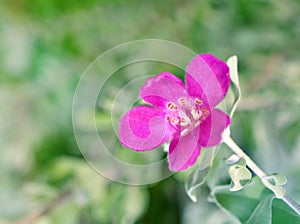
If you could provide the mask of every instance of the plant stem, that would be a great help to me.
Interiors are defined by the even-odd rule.
[[[227,144],[228,147],[241,158],[244,158],[246,162],[246,165],[261,179],[268,175],[263,171],[262,171],[260,167],[258,167],[252,159],[232,140],[230,136],[226,136],[223,140],[225,144]],[[281,198],[280,199],[282,200],[291,208],[300,216],[300,208],[298,204],[286,194]]]
[[[298,204],[291,198],[286,194],[285,194],[282,199],[286,204],[290,207],[300,216],[300,208]]]
[[[227,146],[241,158],[244,158],[248,167],[260,178],[262,178],[265,176],[267,176],[266,173],[263,172],[251,159],[248,155],[244,153],[244,151],[230,138],[232,137],[227,137],[224,139],[224,143],[228,145]]]

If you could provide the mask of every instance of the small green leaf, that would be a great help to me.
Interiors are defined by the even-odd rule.
[[[286,176],[285,176],[281,174],[275,173],[277,174],[273,174],[272,176],[275,180],[278,185],[285,185],[287,183],[287,179]]]
[[[232,191],[238,191],[242,189],[246,184],[248,184],[252,177],[252,173],[250,172],[246,166],[246,162],[244,158],[239,158],[229,169],[228,173],[231,178],[232,181],[230,189]],[[232,163],[233,159],[235,160],[238,158],[232,158],[232,156],[229,158]],[[227,161],[228,163],[228,158]]]
[[[240,157],[238,155],[234,154],[230,156],[226,161],[227,164],[231,165],[237,163],[240,159]]]
[[[277,198],[281,198],[285,195],[286,191],[285,190],[282,186],[282,185],[286,184],[287,180],[285,176],[280,174],[275,174],[267,176],[266,176],[262,178],[262,181],[264,185],[272,191],[273,191]]]
[[[231,183],[230,191],[238,191],[240,190],[251,180],[252,176],[251,172],[244,166],[238,165],[234,165],[229,168],[229,174],[232,180],[232,185]]]

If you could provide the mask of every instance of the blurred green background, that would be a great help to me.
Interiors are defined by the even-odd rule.
[[[267,173],[277,172],[284,173],[288,178],[287,190],[296,201],[300,201],[300,53],[300,2],[291,0],[243,0],[157,1],[126,1],[91,0],[87,1],[55,0],[2,0],[0,4],[0,143],[1,150],[0,163],[0,223],[33,223],[37,224],[60,223],[212,223],[220,224],[234,223],[232,219],[204,198],[195,204],[185,194],[183,185],[184,179],[178,174],[159,183],[142,187],[127,186],[109,181],[96,173],[83,158],[76,144],[73,132],[71,115],[73,95],[78,81],[86,68],[97,56],[120,43],[145,38],[155,38],[173,41],[186,46],[199,53],[209,52],[225,60],[235,53],[239,59],[239,69],[243,98],[239,106],[232,124],[233,137]]]

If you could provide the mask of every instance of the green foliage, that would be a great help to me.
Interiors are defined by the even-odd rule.
[[[291,211],[290,207],[287,206],[282,200],[274,199],[272,209],[272,223],[276,224],[277,223],[282,223],[293,224],[300,223],[299,216],[293,211]]]
[[[256,177],[252,179],[251,183],[246,186],[241,190],[237,192],[231,192],[228,186],[224,186],[216,187],[212,190],[212,196],[211,200],[214,200],[219,206],[238,219],[242,223],[248,224],[252,223],[271,224],[279,224],[283,222],[292,224],[293,223],[300,223],[299,216],[289,207],[284,203],[278,199],[274,199],[273,193],[266,188],[265,188],[260,179]]]

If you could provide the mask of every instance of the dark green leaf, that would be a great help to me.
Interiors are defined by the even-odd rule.
[[[276,199],[273,202],[272,213],[273,215],[272,220],[272,224],[282,224],[280,223],[289,224],[300,224],[300,217],[285,203],[282,200]]]

